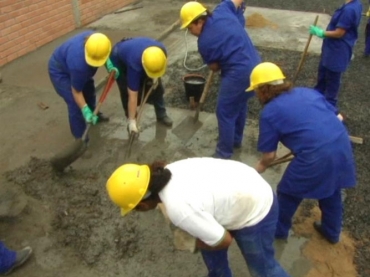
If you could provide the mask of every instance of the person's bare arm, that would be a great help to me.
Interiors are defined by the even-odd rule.
[[[196,241],[196,247],[199,249],[209,250],[210,251],[215,250],[219,250],[224,249],[229,247],[232,242],[233,238],[229,232],[225,230],[225,233],[223,237],[218,244],[214,246],[210,246],[202,241],[198,239]]]
[[[216,72],[221,69],[220,68],[220,67],[218,63],[213,63],[208,65],[209,69],[215,72]]]
[[[346,33],[346,30],[341,28],[336,28],[335,30],[331,31],[325,31],[325,33],[324,31],[325,37],[334,38],[339,38],[343,37]]]
[[[245,0],[231,0],[234,4],[236,8],[240,7],[241,5],[244,1]]]
[[[136,119],[137,105],[138,95],[138,91],[132,91],[132,90],[128,88],[128,118],[131,119]]]
[[[80,91],[78,91],[72,87],[72,91],[73,97],[76,103],[81,110],[86,104],[86,102],[82,92]]]
[[[271,162],[275,160],[276,156],[276,151],[273,152],[265,153],[264,152],[261,158],[258,162],[255,168],[258,173],[263,173],[270,164]]]

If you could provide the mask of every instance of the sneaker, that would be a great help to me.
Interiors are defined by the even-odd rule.
[[[168,127],[172,127],[173,123],[172,119],[166,115],[165,116],[161,118],[157,118],[157,122],[161,123],[166,126]]]
[[[29,258],[32,252],[32,248],[27,246],[21,250],[16,252],[16,259],[13,265],[8,271],[4,273],[4,275],[8,275],[9,274],[15,269],[24,264]]]
[[[108,122],[110,120],[109,117],[105,116],[103,113],[99,112],[98,115],[99,118],[98,123]]]
[[[339,241],[340,240],[335,240],[327,237],[324,233],[322,229],[322,225],[321,222],[317,221],[316,220],[313,224],[314,229],[324,237],[329,243],[334,244],[338,243]]]

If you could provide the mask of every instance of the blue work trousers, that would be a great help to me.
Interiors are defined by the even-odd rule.
[[[0,241],[0,274],[2,274],[6,272],[12,267],[15,262],[16,258],[16,252],[14,251],[9,250],[4,244],[4,243]]]
[[[255,93],[246,93],[244,88],[242,92],[237,95],[222,95],[221,91],[218,98],[216,110],[216,114],[218,122],[218,128],[219,134],[218,141],[216,149],[216,156],[224,159],[228,159],[232,156],[234,147],[238,147],[241,145],[248,112],[248,106],[247,102]]]
[[[274,198],[274,202],[269,212],[265,218],[255,226],[248,227],[230,232],[237,243],[248,266],[251,276],[256,277],[285,277],[289,276],[275,259],[273,246],[275,230],[278,217],[278,203],[275,195]],[[200,250],[204,261],[208,269],[208,277],[232,277],[232,273],[228,261],[227,249],[221,249],[223,250],[212,251]]]
[[[365,49],[364,54],[368,56],[370,55],[370,19],[368,19],[365,31]]]
[[[76,103],[73,97],[72,90],[71,81],[69,77],[65,74],[61,74],[58,68],[57,63],[52,57],[49,62],[49,76],[52,83],[55,89],[59,96],[63,98],[67,105],[68,111],[70,129],[72,134],[76,139],[81,138],[84,132],[86,127],[86,123],[81,111],[81,110]],[[92,111],[95,109],[96,103],[96,96],[95,91],[94,80],[90,79],[85,85],[82,92],[86,102],[89,107]]]
[[[319,199],[319,207],[322,214],[321,218],[322,226],[322,230],[325,236],[332,241],[339,241],[341,232],[342,222],[343,207],[342,205],[341,190],[337,189],[330,197]],[[299,205],[303,199],[301,198],[290,195],[284,193],[278,192],[279,212],[279,219],[277,225],[275,236],[277,238],[287,238],[289,234],[289,230],[292,225],[292,218],[297,209]]]
[[[336,108],[337,108],[337,104],[342,72],[335,72],[330,70],[324,66],[323,65],[322,61],[321,60],[319,65],[318,72],[318,78],[316,86],[314,88],[325,96],[326,100]]]

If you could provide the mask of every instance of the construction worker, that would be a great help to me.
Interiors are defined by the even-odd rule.
[[[279,141],[294,154],[294,158],[288,166],[277,188],[277,193],[279,205],[279,218],[275,236],[279,239],[287,239],[289,230],[292,224],[291,220],[300,203],[304,198],[317,199],[322,213],[321,222],[314,222],[314,228],[321,233],[326,240],[333,244],[337,243],[340,238],[342,219],[342,208],[341,189],[356,186],[355,164],[348,132],[335,113],[336,109],[326,101],[323,95],[314,89],[301,87],[293,88],[290,82],[285,81],[285,77],[279,67],[272,63],[264,62],[255,67],[251,74],[251,87],[247,90],[255,90],[257,97],[264,107],[260,115],[258,150],[263,153],[262,157],[256,165],[256,170],[260,173],[264,172],[276,156],[276,152]]]
[[[338,95],[342,73],[345,72],[351,60],[353,48],[358,38],[358,28],[360,23],[362,11],[362,5],[360,0],[346,0],[344,4],[338,9],[334,13],[325,31],[319,27],[311,25],[309,29],[309,33],[323,39],[321,59],[318,70],[318,80],[315,89],[324,94],[327,100],[335,107],[337,107]]]
[[[30,247],[26,247],[21,250],[17,251],[14,251],[9,249],[5,246],[3,242],[0,241],[0,275],[7,275],[9,274],[14,270],[26,262],[29,258],[31,256],[32,250]]]
[[[110,58],[107,63],[107,67],[108,71],[115,70],[118,74],[116,81],[119,88],[122,103],[128,123],[128,127],[129,133],[133,132],[138,133],[139,131],[136,120],[137,112],[137,107],[142,99],[142,90],[145,89],[146,94],[153,84],[157,83],[156,87],[148,98],[148,103],[153,104],[155,111],[157,121],[171,128],[173,123],[170,117],[167,115],[163,96],[164,94],[164,88],[162,84],[161,78],[164,74],[167,66],[167,55],[165,47],[162,43],[151,38],[143,37],[137,37],[135,38],[126,38],[117,43],[113,48]]]
[[[274,258],[273,240],[278,214],[278,207],[276,197],[268,183],[252,168],[240,162],[211,158],[189,158],[166,165],[162,162],[155,162],[150,165],[124,164],[114,171],[108,180],[106,185],[109,196],[113,203],[120,207],[122,216],[128,214],[131,210],[146,211],[156,208],[158,203],[163,203],[169,218],[174,225],[185,231],[195,238],[196,247],[200,250],[209,272],[207,276],[218,277],[231,277],[232,274],[228,264],[227,251],[234,238],[235,239],[247,263],[251,276],[285,277],[289,276]]]
[[[76,139],[81,138],[86,127],[86,123],[96,124],[96,123],[110,120],[101,113],[97,115],[92,114],[96,104],[96,99],[94,82],[93,78],[99,67],[104,65],[111,51],[111,43],[106,35],[92,31],[86,31],[71,38],[65,42],[54,51],[49,61],[48,69],[50,79],[57,93],[63,98],[67,105],[71,132]]]
[[[248,35],[238,19],[238,10],[244,1],[238,0],[227,0],[220,3],[211,14],[203,5],[195,1],[186,2],[181,9],[180,15],[182,23],[181,28],[187,28],[194,35],[198,37],[198,49],[205,63],[209,66],[210,70],[216,71],[221,70],[221,83],[219,91],[216,110],[216,114],[218,122],[219,134],[218,141],[215,153],[212,157],[228,159],[233,155],[233,148],[240,148],[242,144],[243,134],[247,116],[248,109],[247,102],[255,93],[245,93],[245,89],[249,86],[249,76],[254,66],[260,62],[260,57]]]
[[[364,57],[367,58],[370,56],[370,6],[369,8],[365,15],[368,17],[368,18],[365,30],[365,44]],[[369,6],[370,4],[370,0],[369,1]]]
[[[244,15],[245,9],[246,9],[246,5],[244,1],[242,1],[240,5],[236,8],[236,11],[237,17],[239,21],[243,27],[243,29],[246,25],[246,19]],[[221,0],[221,2],[226,1],[231,1],[229,0]]]

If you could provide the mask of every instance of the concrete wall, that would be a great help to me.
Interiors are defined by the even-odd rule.
[[[75,29],[91,22],[134,1],[132,0],[34,0],[0,0],[0,66],[36,49],[41,46]]]

